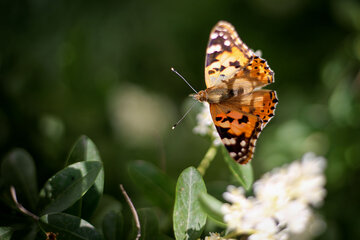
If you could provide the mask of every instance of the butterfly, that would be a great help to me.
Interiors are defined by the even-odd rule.
[[[199,92],[193,96],[197,101],[209,103],[212,119],[222,141],[230,155],[235,161],[241,164],[246,164],[253,158],[256,142],[261,132],[271,119],[273,118],[278,99],[275,91],[260,88],[274,82],[274,72],[271,70],[266,61],[258,56],[242,42],[233,26],[229,23],[224,21],[219,21],[211,31],[208,46],[206,51],[205,72],[205,81],[207,88]]]

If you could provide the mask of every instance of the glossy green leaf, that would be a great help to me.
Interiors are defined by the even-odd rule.
[[[130,176],[135,184],[142,190],[143,194],[155,204],[165,210],[170,211],[172,208],[175,195],[175,181],[164,173],[154,165],[148,162],[139,160],[130,163],[128,168]]]
[[[84,220],[78,217],[63,213],[54,213],[52,214],[48,214],[40,217],[39,223],[41,228],[46,232],[52,232],[57,234],[57,240],[86,240],[84,239],[91,240],[98,240],[102,239],[101,235],[91,224]]]
[[[66,165],[70,165],[77,162],[86,161],[101,161],[98,151],[94,143],[87,136],[83,135],[76,141],[71,150],[67,159]]]
[[[103,167],[95,180],[95,182],[83,197],[70,208],[65,212],[75,215],[79,216],[84,219],[89,219],[92,215],[96,208],[100,200],[103,193],[104,183],[104,172]],[[69,165],[77,162],[86,161],[97,161],[101,162],[101,158],[95,145],[87,136],[81,136],[76,142],[73,147],[68,157],[66,165]]]
[[[137,211],[138,213],[141,229],[141,235],[140,240],[144,240],[157,239],[159,232],[159,227],[158,220],[155,214],[152,210],[148,208],[143,208],[145,209],[140,209]]]
[[[13,233],[13,228],[9,227],[0,227],[0,239],[3,240],[10,240]]]
[[[87,161],[75,163],[65,168],[50,178],[46,183],[40,193],[41,200],[43,208],[42,209],[42,214],[57,212],[60,212],[66,209],[72,205],[87,192],[88,189],[94,184],[95,180],[102,168],[102,163],[98,161]]]
[[[3,161],[1,165],[1,173],[5,186],[9,189],[11,185],[15,187],[17,197],[20,202],[26,207],[30,210],[34,210],[37,204],[38,200],[38,190],[36,176],[36,170],[34,162],[32,158],[25,150],[21,149],[15,149],[8,154]]]
[[[123,229],[124,221],[121,212],[109,211],[105,216],[102,225],[102,231],[105,239],[108,240],[113,240],[122,239],[126,238],[122,235],[124,234]]]
[[[226,149],[222,145],[222,151],[224,158],[224,159],[228,166],[230,170],[238,182],[247,190],[251,188],[253,181],[253,172],[251,164],[249,163],[242,165],[234,161],[230,156]]]
[[[216,223],[220,226],[225,227],[226,227],[226,225],[223,220],[224,215],[223,214],[221,211],[221,207],[223,204],[222,202],[218,200],[214,197],[206,193],[202,193],[199,198],[200,204],[204,212],[206,212],[209,218],[210,218]]]
[[[199,200],[199,195],[206,192],[206,187],[204,182],[199,172],[193,167],[189,167],[182,172],[178,179],[176,187],[176,193],[174,210],[173,215],[173,220],[174,230],[175,236],[177,240],[188,240],[197,239],[201,234],[205,225],[207,216],[205,212],[202,211]]]

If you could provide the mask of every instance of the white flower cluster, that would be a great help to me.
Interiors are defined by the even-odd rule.
[[[319,227],[314,230],[314,222],[315,216],[311,207],[315,207],[320,206],[325,196],[326,192],[324,188],[325,180],[323,173],[326,165],[326,160],[322,157],[317,157],[312,153],[306,153],[301,160],[281,168],[275,169],[271,172],[266,174],[254,184],[254,197],[246,197],[243,188],[237,188],[233,186],[229,186],[227,191],[223,196],[229,203],[224,204],[221,209],[224,214],[224,221],[227,223],[228,231],[233,232],[239,235],[249,235],[248,240],[283,240],[292,239],[301,235],[309,237],[313,237],[309,230],[313,231],[313,236],[319,232]],[[317,224],[317,226],[322,226],[325,224]]]
[[[193,132],[200,135],[204,136],[209,135],[213,140],[214,145],[217,146],[221,144],[221,140],[214,126],[212,118],[210,112],[209,108],[209,104],[207,102],[203,102],[203,105],[201,110],[197,115],[196,117],[197,121],[197,125],[194,127]]]

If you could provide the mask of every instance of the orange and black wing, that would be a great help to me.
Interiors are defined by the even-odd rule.
[[[255,54],[239,37],[233,26],[229,23],[224,21],[220,21],[214,27],[211,32],[206,53],[205,70],[205,80],[207,88],[220,84],[224,81],[228,82],[235,88],[234,90],[242,88],[245,92],[249,92],[256,88],[262,87],[274,82],[274,73],[265,60]]]
[[[229,22],[221,21],[215,25],[210,34],[209,41],[206,53],[205,68],[205,78],[206,86],[209,88],[218,84],[222,81],[233,78],[235,74],[249,64],[254,54],[246,45],[246,44],[242,42],[234,28]]]
[[[227,108],[227,107],[216,104],[211,104],[210,107],[211,114],[216,128],[223,143],[232,158],[237,162],[241,164],[245,164],[250,161],[253,157],[256,141],[262,129],[262,123],[261,119],[251,114],[249,114]]]
[[[253,157],[257,140],[260,134],[268,122],[273,118],[278,100],[275,91],[267,90],[258,90],[246,95],[234,98],[230,101],[219,104],[210,104],[210,110],[214,124],[224,145],[233,159],[240,164],[245,164],[250,161]]]
[[[264,128],[270,120],[274,117],[275,113],[276,106],[278,102],[276,91],[272,90],[262,89],[261,90],[257,90],[250,93],[232,98],[229,102],[229,105],[233,106],[237,109],[242,112],[248,113],[258,117],[262,120],[262,128]],[[228,103],[223,103],[226,104]]]

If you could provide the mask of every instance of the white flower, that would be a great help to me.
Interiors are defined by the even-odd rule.
[[[307,153],[303,157],[301,161],[296,161],[290,164],[272,171],[264,175],[261,179],[254,183],[254,197],[246,197],[244,189],[229,186],[223,196],[229,203],[224,204],[221,209],[224,215],[224,220],[227,224],[228,230],[240,234],[249,234],[249,240],[265,239],[280,240],[286,240],[293,236],[299,236],[308,230],[310,221],[314,218],[314,215],[311,206],[319,206],[322,202],[326,192],[324,188],[325,180],[323,173],[326,163],[324,158],[318,157],[311,153]]]
[[[288,228],[289,232],[294,233],[300,233],[304,231],[305,231],[308,222],[312,215],[311,209],[306,205],[300,201],[291,201],[281,209],[275,214],[280,223],[284,224]]]
[[[282,240],[287,240],[288,238],[288,234],[284,232],[279,231],[276,221],[272,218],[264,218],[255,226],[256,230],[253,234],[249,236],[248,240],[273,240],[277,239]]]
[[[246,213],[250,216],[248,212],[250,209],[254,209],[253,206],[253,202],[251,198],[246,198],[244,189],[240,187],[238,188],[233,186],[228,186],[228,191],[223,194],[224,199],[233,204],[224,204],[221,210],[224,214],[224,221],[228,224],[228,228],[237,232],[243,232],[241,233],[247,232],[246,229],[249,230],[249,227],[245,225],[249,222],[247,221],[243,221]]]
[[[214,145],[217,146],[221,144],[221,140],[214,126],[212,118],[210,112],[209,108],[209,104],[207,102],[203,102],[203,105],[201,110],[197,115],[196,117],[197,121],[197,125],[194,127],[193,132],[200,135],[204,136],[206,135],[210,136],[213,140]]]
[[[300,169],[301,173],[297,176],[296,180],[294,177],[293,181],[296,186],[293,190],[292,195],[305,203],[310,204],[314,206],[320,206],[326,194],[326,190],[324,188],[325,182],[326,180],[323,172],[326,166],[326,160],[322,157],[317,157],[312,153],[308,153],[303,156]]]
[[[325,159],[321,157],[317,157],[312,153],[308,153],[303,156],[302,161],[297,161],[283,167],[275,169],[269,173],[265,174],[261,179],[254,184],[254,190],[255,194],[258,199],[271,199],[276,202],[276,207],[281,207],[281,205],[285,204],[292,199],[296,199],[306,204],[311,204],[315,206],[319,206],[325,196],[326,192],[324,188],[325,182],[325,178],[323,174],[326,164]]]
[[[325,230],[326,226],[326,224],[323,219],[319,216],[315,214],[313,214],[309,220],[307,225],[305,231],[296,234],[296,233],[291,234],[290,238],[292,239],[290,240],[309,240],[313,238],[321,233]]]

